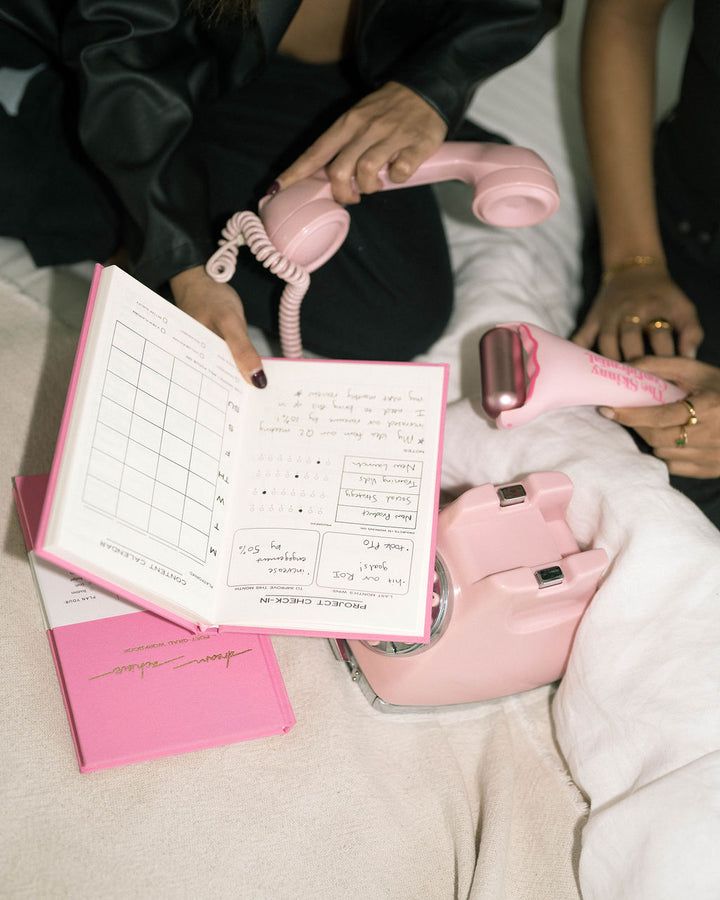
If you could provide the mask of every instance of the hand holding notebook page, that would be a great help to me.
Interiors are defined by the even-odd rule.
[[[39,553],[183,624],[276,632],[422,639],[428,631],[446,366],[360,362],[265,360],[268,386],[261,392],[242,381],[223,340],[118,269],[97,267],[41,525]]]

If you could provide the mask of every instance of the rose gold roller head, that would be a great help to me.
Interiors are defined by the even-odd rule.
[[[482,388],[482,405],[489,417],[495,419],[501,412],[522,406],[526,399],[526,383],[523,350],[521,339],[517,332],[509,328],[497,327],[486,332],[480,340],[479,347]]]

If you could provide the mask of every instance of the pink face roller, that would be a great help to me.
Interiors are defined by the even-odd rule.
[[[600,355],[559,337],[535,325],[524,323],[504,323],[484,334],[480,344],[483,407],[499,428],[506,429],[527,423],[546,411],[572,406],[601,405],[624,407],[654,406],[673,402],[685,398],[685,390],[654,375]]]
[[[238,247],[245,243],[264,266],[287,282],[280,307],[280,335],[284,356],[295,357],[302,355],[299,325],[300,304],[309,284],[309,274],[322,265],[339,249],[349,230],[350,213],[332,198],[331,183],[322,171],[270,196],[263,197],[259,205],[260,218],[248,211],[236,214],[226,223],[219,249],[206,264],[207,273],[217,281],[228,281],[234,274]],[[485,223],[501,227],[519,227],[537,224],[552,215],[560,205],[557,186],[549,169],[540,157],[529,149],[513,146],[467,142],[448,142],[420,166],[413,176],[400,185],[391,181],[384,170],[379,175],[383,191],[450,180],[461,180],[473,186],[473,214]]]

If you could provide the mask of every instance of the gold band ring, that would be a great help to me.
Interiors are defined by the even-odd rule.
[[[695,409],[693,405],[686,397],[683,401],[688,409],[689,417],[685,423],[685,427],[690,426],[694,426],[700,423]]]
[[[680,428],[680,435],[675,441],[675,445],[680,448],[684,448],[688,443],[688,435],[686,426],[682,425]]]
[[[646,328],[652,331],[672,330],[673,326],[672,323],[665,319],[659,318],[651,320],[646,324]]]
[[[626,325],[633,325],[637,326],[641,324],[641,318],[637,315],[627,315],[622,318],[622,323]]]

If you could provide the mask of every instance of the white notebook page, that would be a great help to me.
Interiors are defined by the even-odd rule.
[[[442,412],[444,368],[435,366],[376,365],[315,361],[299,364],[280,360],[267,362],[268,388],[249,397],[237,451],[240,482],[233,494],[231,515],[227,522],[232,545],[223,575],[226,588],[221,610],[223,621],[257,626],[421,635],[424,628],[436,495],[436,481]]]

